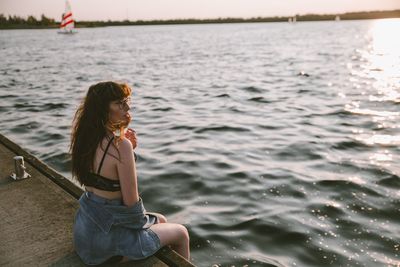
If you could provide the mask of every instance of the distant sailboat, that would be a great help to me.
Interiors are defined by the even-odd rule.
[[[62,14],[62,18],[60,26],[60,31],[58,31],[58,33],[65,34],[71,34],[76,33],[78,32],[74,31],[75,25],[74,26],[75,23],[73,18],[70,4],[68,0],[66,0],[65,12]]]
[[[335,21],[340,21],[341,20],[339,15],[338,15],[335,17]]]

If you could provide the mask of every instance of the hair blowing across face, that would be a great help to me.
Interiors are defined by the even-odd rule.
[[[78,108],[75,114],[72,127],[70,150],[72,158],[72,175],[77,178],[80,184],[85,184],[85,179],[88,173],[93,171],[93,165],[96,149],[107,133],[107,125],[109,125],[109,107],[111,102],[121,100],[131,95],[131,89],[128,85],[111,82],[101,82],[94,85],[90,86],[86,96]]]

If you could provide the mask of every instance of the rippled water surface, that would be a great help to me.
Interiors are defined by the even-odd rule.
[[[58,35],[55,30],[16,30],[0,31],[0,132],[24,147],[65,175],[70,178],[69,137],[73,114],[88,87],[101,80],[116,80],[126,82],[133,86],[134,120],[131,125],[139,133],[138,166],[140,191],[148,210],[162,212],[172,221],[187,224],[191,235],[192,261],[199,266],[397,266],[400,262],[400,153],[399,149],[400,139],[400,20],[368,20],[364,21],[193,25],[165,26],[116,27],[82,29],[73,36]]]

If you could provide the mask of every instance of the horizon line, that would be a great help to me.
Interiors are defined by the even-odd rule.
[[[334,16],[350,14],[368,13],[383,12],[399,12],[399,18],[400,16],[400,9],[383,9],[381,10],[357,11],[346,12],[342,13],[301,13],[295,14],[291,16],[284,15],[284,16],[280,15],[270,16],[260,16],[238,17],[216,17],[202,18],[188,17],[186,18],[182,17],[178,18],[162,19],[140,19],[132,20],[127,18],[119,20],[112,20],[108,19],[104,20],[74,20],[85,22],[121,22],[125,21],[132,22],[141,22],[164,21],[177,21],[194,20],[198,21],[205,20],[214,20],[237,19],[247,20],[256,19],[268,19],[277,18],[275,19],[291,18],[301,16]],[[21,16],[13,14],[14,15],[8,14],[9,15],[3,14],[6,16],[11,16],[11,17],[15,16],[21,18],[28,18],[31,16],[37,18],[33,15]],[[53,19],[58,22],[56,19],[46,16],[47,18]],[[39,16],[45,16],[43,13]],[[1,12],[0,15],[3,15]]]

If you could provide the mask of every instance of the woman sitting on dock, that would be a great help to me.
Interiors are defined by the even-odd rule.
[[[129,86],[113,82],[101,82],[90,87],[85,98],[77,110],[74,118],[71,141],[72,167],[73,177],[77,178],[80,184],[85,186],[85,191],[79,200],[80,206],[75,218],[74,229],[74,245],[77,253],[84,263],[91,265],[114,262],[143,259],[152,255],[163,246],[168,245],[189,260],[189,236],[186,228],[181,224],[168,223],[163,215],[155,213],[147,213],[139,196],[135,161],[136,155],[133,151],[137,144],[136,135],[133,130],[127,128],[131,119],[130,110],[130,100],[131,90]]]

